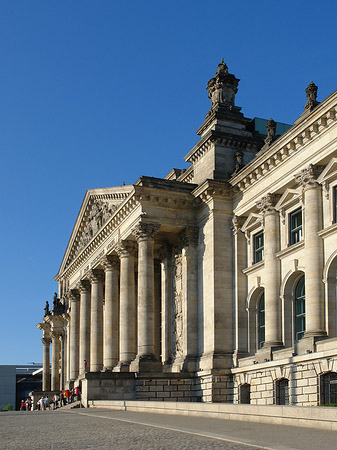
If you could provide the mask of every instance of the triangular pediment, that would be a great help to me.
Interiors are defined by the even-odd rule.
[[[253,213],[251,213],[246,220],[241,228],[244,233],[248,232],[257,227],[261,225],[262,219],[263,219],[261,214]]]
[[[291,189],[289,188],[284,192],[275,206],[275,209],[280,211],[281,210],[285,209],[298,201],[300,195],[300,191],[297,189]]]
[[[332,158],[323,171],[318,178],[317,181],[322,184],[329,183],[333,180],[337,179],[337,158]]]
[[[88,190],[85,196],[76,221],[73,231],[66,250],[59,272],[60,273],[86,248],[104,226],[112,218],[119,206],[123,203],[133,190],[133,185],[128,186],[123,186]]]

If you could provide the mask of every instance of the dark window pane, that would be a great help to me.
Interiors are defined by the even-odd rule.
[[[289,218],[290,238],[290,243],[291,245],[296,243],[302,240],[302,210],[301,208],[297,210],[290,214]]]
[[[261,232],[254,235],[254,264],[263,260],[264,252],[264,234],[265,233]]]
[[[295,337],[296,341],[300,340],[303,336],[305,331],[305,280],[304,275],[298,282],[296,286],[295,293]]]

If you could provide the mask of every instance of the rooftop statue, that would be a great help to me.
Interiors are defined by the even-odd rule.
[[[307,110],[311,111],[314,107],[318,105],[319,102],[317,102],[317,94],[318,88],[314,83],[312,80],[305,91],[306,91],[307,102],[305,106],[303,107]]]

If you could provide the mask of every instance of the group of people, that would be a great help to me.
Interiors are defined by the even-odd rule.
[[[52,404],[54,410],[58,408],[74,402],[80,400],[80,390],[79,386],[76,387],[69,390],[69,389],[61,391],[59,395],[55,393],[52,399],[52,402],[50,403],[47,395],[41,396],[36,404],[38,410],[44,410],[51,409]],[[32,411],[34,406],[31,397],[28,396],[26,400],[21,400],[20,405],[20,411]]]
[[[56,408],[61,407],[76,401],[80,400],[80,389],[78,386],[70,390],[64,390],[60,392],[60,395],[56,394],[54,394],[52,401],[53,405],[53,409],[58,409]]]
[[[32,401],[31,397],[27,397],[27,399],[25,400],[21,400],[20,405],[20,410],[23,411],[30,411],[32,406]]]

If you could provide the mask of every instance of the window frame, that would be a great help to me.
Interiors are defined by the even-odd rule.
[[[289,383],[289,379],[285,378],[281,378],[275,381],[275,404],[278,405],[289,405],[290,403]],[[284,396],[284,403],[281,401]],[[284,393],[283,394],[282,389],[284,389]]]
[[[305,287],[305,275],[302,275],[296,282],[294,290],[294,303],[293,307],[294,327],[294,341],[299,342],[303,338],[306,328],[306,320]],[[299,285],[303,282],[302,288],[303,294],[299,296],[297,291],[299,287]],[[299,322],[303,325],[298,326]]]
[[[289,246],[291,246],[300,242],[303,241],[304,236],[303,223],[303,209],[304,208],[300,207],[293,210],[294,211],[289,211],[288,216],[288,230],[289,242]],[[301,224],[294,227],[292,225],[292,220],[299,212],[301,216]],[[299,238],[295,237],[293,240],[293,236],[297,236],[298,234]]]
[[[253,264],[255,264],[260,262],[264,260],[264,231],[263,229],[252,235],[254,236],[253,237]],[[262,246],[257,247],[257,241],[262,235]]]
[[[265,342],[265,295],[264,290],[263,292],[260,296],[257,303],[257,349],[261,349],[263,346]],[[260,308],[261,303],[263,300],[263,309]],[[263,324],[261,324],[261,315],[263,318]],[[262,336],[263,334],[263,338],[262,340]]]

